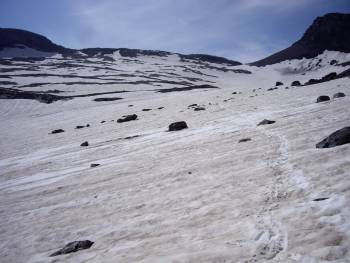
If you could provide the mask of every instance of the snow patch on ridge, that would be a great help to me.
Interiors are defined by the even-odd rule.
[[[21,57],[52,57],[56,55],[57,55],[57,53],[49,52],[45,52],[34,49],[21,45],[13,48],[5,48],[2,50],[0,50],[0,58],[4,58]]]

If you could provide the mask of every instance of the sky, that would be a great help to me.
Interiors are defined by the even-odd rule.
[[[162,50],[187,54],[194,53],[200,53],[221,56],[242,62],[250,62],[258,60],[287,47],[300,38],[306,29],[316,17],[332,12],[350,13],[350,0],[0,0],[0,27],[25,29],[45,36],[57,44],[70,48],[107,47],[116,48],[120,47],[144,49]]]

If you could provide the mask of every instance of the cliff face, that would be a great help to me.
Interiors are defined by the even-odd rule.
[[[291,59],[311,58],[316,56],[327,50],[332,50],[350,53],[350,14],[330,13],[316,18],[311,26],[305,32],[301,39],[288,48],[274,54],[264,59],[251,63],[251,65],[258,66],[263,66],[272,64]]]

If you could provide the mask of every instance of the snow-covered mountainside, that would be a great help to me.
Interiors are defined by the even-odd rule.
[[[350,125],[349,103],[350,99],[350,54],[334,51],[326,51],[314,58],[289,60],[263,67],[241,65],[200,55],[187,56],[169,53],[135,52],[123,49],[107,50],[90,49],[78,51],[73,55],[55,54],[41,58],[4,58],[0,60],[0,262],[271,262],[349,262],[350,254],[350,144],[329,148],[316,148],[316,144],[335,131]],[[73,253],[49,257],[68,243],[76,240],[89,240],[94,242],[90,248]],[[168,125],[178,121],[186,121],[188,128],[177,131],[168,131]],[[320,95],[331,96],[329,101],[315,103]],[[265,119],[270,120],[267,125],[257,125]],[[124,116],[137,114],[125,121]],[[346,97],[332,95],[343,92]]]

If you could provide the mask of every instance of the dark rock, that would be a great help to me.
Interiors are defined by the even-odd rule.
[[[345,67],[350,65],[350,61],[345,61],[347,62],[340,63],[339,66]]]
[[[51,134],[55,134],[64,132],[64,130],[62,129],[57,129],[52,131],[51,130]]]
[[[197,106],[199,107],[195,107],[194,110],[194,111],[198,111],[207,110],[203,107]]]
[[[320,142],[316,144],[316,148],[330,148],[346,144],[350,143],[350,125],[349,127],[345,127],[339,130],[338,130],[331,134],[323,140]]]
[[[319,80],[317,79],[311,79],[304,84],[306,85],[311,85],[319,83]]]
[[[158,110],[164,109],[164,107],[158,107]]]
[[[176,131],[188,128],[188,127],[185,121],[178,121],[180,122],[176,122],[169,125],[169,129],[167,130],[172,131]]]
[[[106,101],[113,101],[120,100],[123,98],[117,97],[108,97],[106,98],[96,98],[93,100],[97,102]]]
[[[66,245],[61,249],[57,251],[50,255],[50,257],[56,256],[64,254],[67,254],[79,251],[80,250],[88,249],[95,243],[89,240],[85,240],[83,241],[75,241],[71,242]]]
[[[330,97],[325,95],[322,95],[318,97],[316,103],[327,101],[331,100],[330,99]]]
[[[231,93],[234,95],[235,95],[238,93],[236,92]]]
[[[83,142],[80,146],[84,146],[83,147],[89,146],[89,145],[88,141]]]
[[[332,72],[319,79],[311,79],[304,84],[305,85],[309,85],[325,82],[340,78],[342,77],[342,75],[338,76],[336,72]]]
[[[124,138],[124,139],[128,140],[140,137],[140,135],[135,135],[133,136],[128,136]]]
[[[99,165],[101,164],[94,163],[90,164],[90,167],[93,168],[99,166],[101,166]]]
[[[335,65],[339,62],[338,61],[333,59],[333,60],[330,61],[330,65]]]
[[[135,120],[137,119],[137,115],[135,114],[130,115],[122,116],[125,118],[120,118],[116,121],[119,123],[121,123]]]
[[[279,88],[275,87],[274,88],[270,88],[266,90],[268,91],[277,90]]]
[[[276,82],[275,86],[280,86],[284,84],[281,82]]]
[[[52,94],[48,94],[44,92],[30,91],[25,91],[16,89],[8,88],[1,88],[0,91],[0,99],[27,99],[36,100],[40,102],[49,104],[60,100],[66,100],[71,99],[70,97],[54,95]]]
[[[312,200],[314,201],[323,201],[329,199],[329,197],[322,197],[324,198],[318,198]]]
[[[293,81],[291,84],[291,86],[301,86],[301,85],[300,81]]]
[[[79,125],[74,128],[76,129],[81,129],[85,127],[86,126]]]
[[[345,97],[346,95],[344,93],[340,92],[336,93],[333,95],[334,100],[336,98],[338,98]]]
[[[323,82],[333,80],[337,78],[337,74],[336,72],[332,72],[330,73],[325,76],[321,78],[321,82]]]
[[[151,109],[145,108],[147,109],[142,109],[142,111],[151,111],[153,109]]]
[[[259,123],[258,126],[262,125],[266,125],[275,123],[275,121],[265,119]]]
[[[105,123],[107,121],[103,120],[102,119],[101,123]]]
[[[244,139],[240,139],[239,142],[239,143],[251,141],[251,138],[242,138]]]
[[[197,104],[192,104],[188,106],[188,108],[193,107],[195,107],[199,105]]]
[[[133,107],[135,105],[128,105],[128,107]]]
[[[90,124],[87,124],[86,127],[90,127]]]

